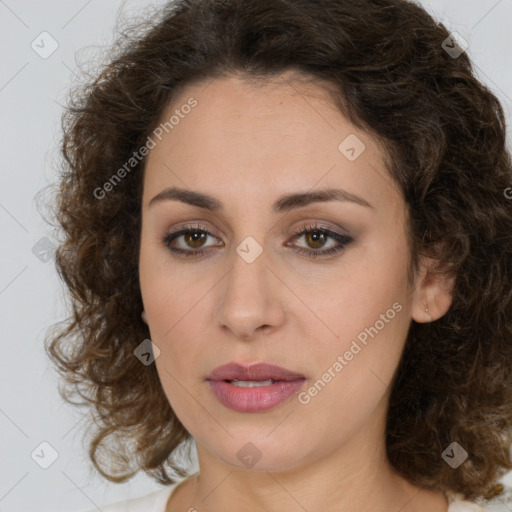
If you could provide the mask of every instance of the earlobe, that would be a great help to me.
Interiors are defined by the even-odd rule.
[[[141,314],[142,320],[143,318],[144,323],[148,324],[146,314],[144,310],[143,310]]]
[[[421,323],[431,322],[437,320],[446,314],[452,303],[453,292],[455,281],[455,276],[437,271],[438,272],[431,271],[425,265],[417,277],[417,285],[414,292],[412,308],[412,317],[416,322]],[[434,261],[429,259],[429,268],[431,268]]]

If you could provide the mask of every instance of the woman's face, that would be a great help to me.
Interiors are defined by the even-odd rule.
[[[348,449],[356,457],[375,452],[375,443],[383,440],[389,386],[401,354],[411,320],[426,321],[427,287],[419,280],[408,287],[407,275],[409,256],[406,234],[406,210],[401,194],[384,167],[383,155],[371,137],[352,126],[333,106],[321,88],[296,82],[255,87],[233,77],[187,87],[173,102],[161,120],[174,119],[153,138],[156,144],[148,154],[143,196],[140,265],[140,286],[152,342],[161,350],[155,364],[172,409],[197,442],[198,454],[241,468],[281,472]],[[293,382],[277,382],[260,388],[208,381],[214,368],[233,362],[247,367],[259,362],[277,365],[304,377]],[[150,201],[170,187],[212,197],[207,204],[189,204],[172,194]],[[310,201],[308,196],[328,189],[339,190],[334,200]],[[431,315],[442,310],[442,299],[429,305]],[[193,232],[163,239],[187,227]],[[293,201],[285,196],[307,194]],[[295,235],[312,227],[312,233]]]

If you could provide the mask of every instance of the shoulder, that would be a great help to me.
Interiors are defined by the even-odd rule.
[[[500,477],[497,482],[502,484],[504,491],[498,500],[486,500],[480,499],[476,501],[468,501],[464,499],[463,495],[452,492],[446,492],[446,494],[449,504],[448,512],[489,512],[492,510],[487,506],[493,506],[498,503],[502,504],[506,502],[507,506],[512,503],[512,471],[509,471]]]
[[[104,505],[98,504],[98,507],[85,511],[88,512],[97,512],[100,510],[103,512],[165,512],[167,501],[178,484],[175,484],[162,488],[140,497],[133,498]]]
[[[487,512],[487,510],[481,505],[475,502],[468,501],[464,499],[462,495],[454,493],[447,492],[446,495],[449,503],[449,507],[447,512]]]

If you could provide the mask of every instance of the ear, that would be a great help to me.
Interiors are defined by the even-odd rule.
[[[142,320],[143,318],[144,323],[148,324],[147,319],[147,317],[145,311],[143,310],[141,314]]]
[[[455,277],[441,272],[446,269],[447,265],[435,268],[438,261],[432,258],[424,258],[421,265],[415,280],[415,287],[413,292],[412,309],[412,318],[419,323],[432,322],[442,317],[449,309],[452,303],[452,298],[455,281]]]

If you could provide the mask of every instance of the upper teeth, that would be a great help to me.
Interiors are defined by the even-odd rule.
[[[263,381],[244,381],[235,379],[231,381],[231,385],[232,384],[239,387],[245,387],[249,388],[250,387],[267,386],[273,384],[275,381],[272,379],[267,380]]]

